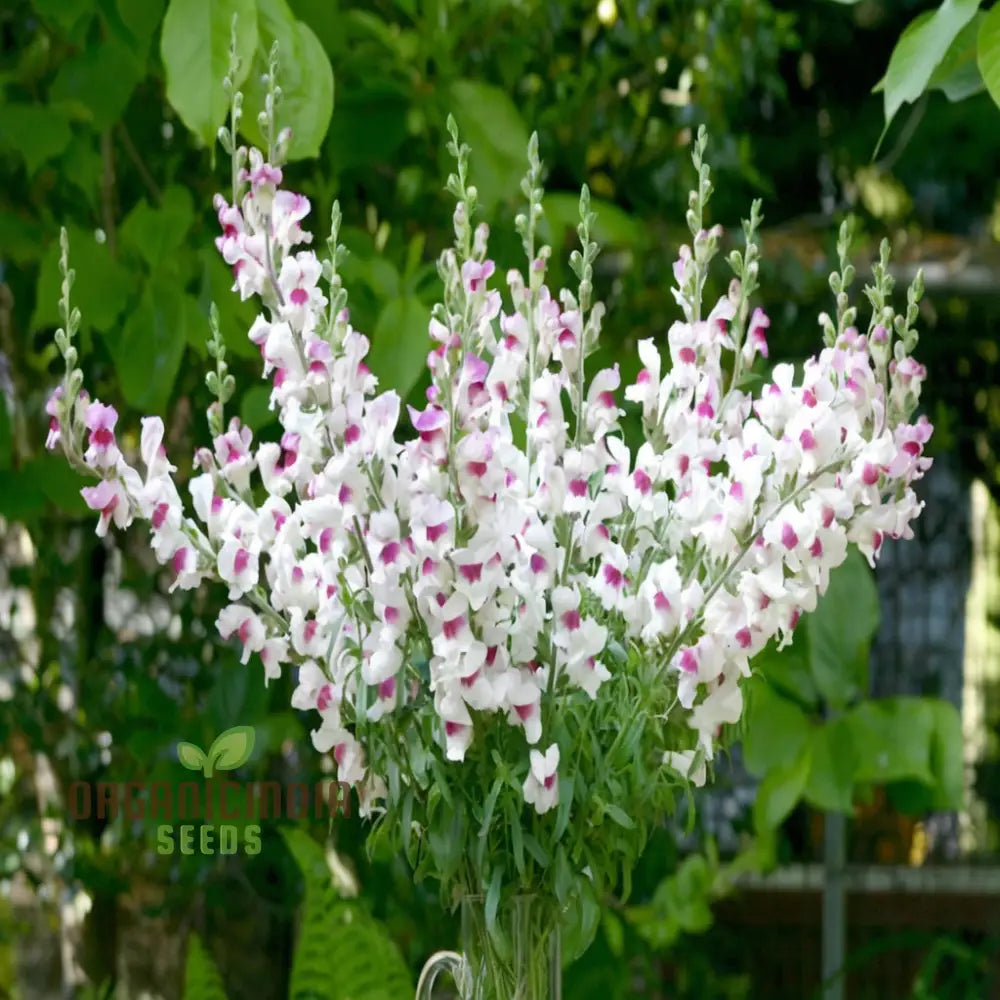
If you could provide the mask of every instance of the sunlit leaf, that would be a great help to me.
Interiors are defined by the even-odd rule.
[[[995,4],[985,15],[978,35],[977,52],[978,66],[987,90],[995,102],[1000,106],[1000,4]]]
[[[166,74],[166,97],[186,126],[207,146],[215,144],[217,131],[226,119],[229,100],[223,88],[223,80],[229,69],[232,17],[237,16],[237,53],[243,64],[235,85],[240,85],[249,71],[257,42],[257,7],[254,0],[170,0],[162,26],[160,52]]]

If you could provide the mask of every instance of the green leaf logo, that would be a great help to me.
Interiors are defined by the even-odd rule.
[[[255,732],[251,726],[237,726],[225,731],[214,740],[207,754],[195,744],[183,741],[178,743],[177,752],[179,762],[185,767],[192,770],[201,770],[206,778],[211,778],[215,770],[234,770],[246,762],[251,756],[255,741]]]
[[[208,765],[209,769],[230,770],[238,768],[248,760],[253,750],[255,739],[255,733],[253,728],[249,726],[237,726],[225,731],[217,737],[211,746],[208,753]]]
[[[193,743],[183,741],[178,743],[177,750],[177,755],[180,763],[186,768],[197,771],[203,769],[207,761],[207,758],[203,750]]]

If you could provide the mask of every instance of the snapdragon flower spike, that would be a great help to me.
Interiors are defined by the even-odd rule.
[[[114,440],[115,412],[90,402],[71,441],[56,420],[61,400],[51,402],[50,444],[77,450],[102,481],[83,493],[102,533],[139,515],[150,522],[156,555],[183,589],[211,577],[227,586],[230,603],[218,617],[219,635],[239,642],[243,661],[260,656],[268,679],[297,666],[293,706],[319,713],[314,746],[333,755],[340,779],[359,783],[365,810],[376,810],[387,793],[380,730],[405,706],[433,713],[444,758],[458,768],[491,724],[512,727],[525,800],[542,814],[558,803],[559,746],[545,740],[562,699],[599,699],[616,670],[611,645],[640,649],[658,687],[650,699],[685,718],[690,738],[662,748],[664,766],[700,783],[721,725],[739,720],[750,659],[773,639],[790,643],[799,616],[810,611],[853,542],[873,563],[886,538],[907,538],[921,507],[912,488],[931,463],[923,452],[932,431],[926,417],[909,424],[926,371],[899,347],[888,365],[888,323],[869,338],[849,326],[801,369],[779,364],[755,397],[733,384],[726,353],[747,365],[768,353],[768,317],[758,308],[748,322],[738,285],[702,316],[694,295],[714,232],[696,232],[696,250],[683,246],[673,271],[684,318],[669,328],[665,352],[650,339],[637,345],[643,368],[623,396],[640,405],[646,440],[634,455],[621,437],[621,378],[617,366],[583,377],[595,317],[566,289],[555,297],[542,282],[544,254],[527,282],[517,270],[506,275],[512,309],[504,310],[483,226],[470,239],[465,209],[456,212],[456,248],[441,257],[446,297],[428,325],[431,388],[425,408],[406,407],[394,391],[380,393],[365,360],[370,343],[318,287],[323,270],[302,227],[309,200],[281,188],[282,171],[251,150],[240,205],[216,201],[222,233],[216,243],[242,299],[259,295],[265,307],[248,334],[259,349],[283,433],[277,441],[260,442],[235,418],[196,459],[201,472],[189,485],[196,518],[186,516],[162,447],[162,423],[152,420],[144,430],[145,478],[126,463]]]

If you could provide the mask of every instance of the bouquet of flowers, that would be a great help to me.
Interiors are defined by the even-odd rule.
[[[771,639],[787,644],[853,542],[874,562],[885,537],[908,537],[921,507],[911,486],[931,463],[922,453],[932,428],[925,418],[910,423],[926,370],[912,358],[921,279],[910,289],[904,313],[894,311],[885,247],[867,294],[873,312],[865,334],[846,293],[854,277],[842,228],[835,318],[820,316],[824,346],[805,365],[778,364],[756,396],[748,391],[755,359],[768,356],[768,318],[750,303],[758,284],[760,204],[754,204],[727,294],[706,309],[702,295],[722,231],[704,224],[712,188],[703,133],[693,145],[697,182],[686,213],[692,244],[682,247],[672,273],[681,317],[667,332],[664,351],[649,339],[637,346],[644,367],[623,398],[641,409],[645,441],[633,452],[622,438],[618,367],[589,373],[585,364],[597,343],[604,311],[593,291],[594,221],[586,188],[580,198],[579,248],[570,261],[578,285],[554,294],[545,283],[550,247],[538,245],[542,168],[533,136],[517,224],[527,263],[499,278],[469,179],[469,152],[450,121],[455,241],[438,262],[444,294],[428,320],[430,389],[421,409],[383,391],[364,362],[370,341],[352,326],[341,279],[337,205],[325,257],[310,248],[308,199],[283,187],[287,135],[276,130],[274,76],[263,121],[267,150],[238,147],[241,101],[233,93],[231,127],[220,135],[234,162],[231,198],[217,197],[220,253],[233,270],[235,291],[262,304],[248,336],[258,346],[283,433],[264,442],[224,410],[235,389],[213,316],[210,427],[213,447],[198,450],[188,511],[164,450],[161,418],[142,420],[141,471],[116,443],[116,410],[85,395],[73,340],[80,318],[68,300],[72,278],[64,240],[61,348],[67,376],[50,401],[50,445],[99,481],[82,494],[98,517],[97,533],[148,521],[154,553],[181,590],[214,581],[229,591],[217,630],[263,664],[264,680],[295,670],[294,707],[315,713],[314,747],[333,756],[338,778],[356,786],[363,813],[451,900],[480,895],[487,929],[516,896],[547,900],[533,932],[540,939],[563,913],[584,941],[595,926],[600,896],[624,889],[651,827],[670,811],[677,788],[704,783],[720,728],[738,721],[751,660]]]

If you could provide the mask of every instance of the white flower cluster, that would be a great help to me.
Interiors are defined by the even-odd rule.
[[[698,780],[722,724],[738,720],[749,660],[774,637],[787,642],[801,614],[810,612],[852,542],[873,560],[885,537],[907,537],[920,508],[911,486],[931,463],[922,453],[932,429],[925,419],[909,424],[925,372],[882,325],[865,336],[849,325],[800,371],[779,364],[756,398],[745,392],[723,363],[727,353],[745,370],[766,347],[767,318],[757,309],[742,336],[734,319],[742,306],[738,282],[704,320],[686,289],[697,283],[698,250],[716,234],[699,233],[674,266],[684,318],[668,330],[666,359],[649,339],[638,346],[644,369],[623,396],[641,407],[646,440],[633,455],[620,435],[617,366],[584,381],[583,364],[601,316],[565,292],[555,299],[542,282],[545,253],[532,260],[529,282],[515,270],[505,276],[512,310],[506,313],[480,225],[466,255],[446,253],[443,269],[449,305],[429,323],[431,384],[425,408],[404,414],[396,392],[381,393],[364,360],[370,344],[320,290],[323,268],[300,224],[310,209],[307,198],[280,189],[281,171],[252,150],[242,205],[216,201],[223,234],[217,242],[243,298],[260,294],[268,305],[248,334],[259,347],[283,431],[280,441],[257,443],[236,418],[195,456],[201,472],[188,484],[197,519],[186,516],[162,448],[164,428],[158,417],[143,420],[144,477],[128,466],[114,442],[115,411],[101,404],[53,401],[51,443],[77,449],[102,481],[83,495],[100,516],[98,532],[140,516],[151,524],[155,553],[186,589],[212,576],[226,584],[231,602],[218,618],[219,633],[262,659],[268,679],[297,664],[294,707],[318,712],[314,746],[334,753],[339,779],[358,784],[367,810],[388,794],[383,775],[371,773],[362,740],[378,741],[380,723],[408,704],[431,714],[448,760],[462,762],[480,727],[497,715],[523,734],[519,756],[531,759],[523,797],[542,813],[558,802],[559,747],[546,737],[546,720],[579,691],[596,700],[615,667],[609,644],[638,649],[691,727],[685,746],[664,746],[664,763]],[[460,203],[455,228],[468,224]]]

